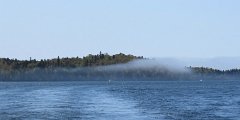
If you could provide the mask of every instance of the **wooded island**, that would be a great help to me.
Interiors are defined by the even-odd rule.
[[[187,67],[185,68],[191,72],[172,72],[165,68],[161,68],[139,69],[123,69],[113,70],[105,69],[105,66],[123,64],[136,60],[146,60],[146,58],[141,57],[143,56],[126,55],[122,53],[111,55],[106,53],[104,54],[100,53],[96,55],[89,54],[88,56],[82,57],[62,58],[58,57],[53,59],[48,59],[36,60],[31,58],[28,60],[21,60],[5,58],[0,58],[0,81],[63,81],[98,80],[110,80],[108,79],[117,80],[172,80],[198,80],[202,79],[207,80],[225,80],[240,79],[240,69],[223,70],[219,70],[211,68],[199,67]]]

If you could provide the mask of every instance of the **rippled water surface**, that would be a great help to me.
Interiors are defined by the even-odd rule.
[[[21,120],[22,119],[57,119],[55,120],[64,119],[102,120],[155,120],[164,119],[169,120],[180,119],[184,120],[189,119],[219,119],[221,120],[240,119],[240,81],[223,81],[219,80],[219,81],[149,81],[113,81],[110,83],[103,81],[79,82],[0,82],[0,120],[17,119]]]

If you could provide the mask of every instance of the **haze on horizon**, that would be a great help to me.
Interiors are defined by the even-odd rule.
[[[23,59],[29,59],[29,57],[38,59],[45,58],[54,58],[57,56],[67,57],[82,56],[89,54],[96,54],[100,51],[106,52],[110,54],[123,53],[137,55],[146,57],[169,58],[205,58],[203,59],[216,58],[227,59],[235,58],[239,59],[240,43],[240,7],[240,1],[236,0],[203,0],[199,1],[185,0],[153,0],[149,1],[145,0],[123,0],[119,1],[103,0],[100,1],[96,0],[80,1],[76,0],[69,1],[65,0],[45,0],[37,1],[27,0],[21,1],[7,0],[0,0],[0,57],[5,57]],[[240,65],[237,61],[235,65]]]

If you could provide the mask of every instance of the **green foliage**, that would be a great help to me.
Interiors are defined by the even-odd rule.
[[[131,69],[113,70],[95,69],[99,66],[103,66],[117,64],[126,63],[138,59],[143,59],[143,57],[138,57],[131,55],[126,55],[122,53],[116,54],[115,55],[103,54],[100,51],[100,54],[94,55],[90,54],[82,58],[77,57],[67,58],[62,58],[58,57],[53,59],[47,59],[37,60],[33,59],[27,60],[21,60],[5,58],[0,58],[0,81],[18,81],[27,80],[31,81],[58,80],[81,80],[116,79],[120,79],[143,80],[149,79],[156,80],[197,80],[202,79],[215,80],[219,79],[223,80],[230,79],[240,79],[240,69],[224,70],[219,70],[211,68],[197,67],[187,67],[192,72],[182,73],[175,73],[167,70],[163,68],[139,69]]]
[[[137,59],[142,59],[141,57],[137,57],[132,55],[126,55],[121,53],[119,54],[113,55],[111,56],[106,53],[107,54],[102,54],[100,51],[100,54],[94,55],[89,54],[89,55],[82,58],[77,57],[67,58],[61,58],[58,56],[57,58],[53,59],[44,59],[37,61],[39,60],[32,60],[30,57],[30,60],[21,60],[5,58],[0,58],[0,72],[3,73],[11,72],[13,71],[30,70],[39,68],[44,69],[64,68],[72,68],[87,67],[94,66],[109,65],[113,64],[126,63],[132,60]]]
[[[0,58],[0,81],[10,80],[27,79],[35,80],[52,79],[60,79],[69,75],[71,79],[75,75],[79,75],[79,73],[74,74],[68,71],[70,69],[75,68],[79,69],[98,66],[107,65],[117,64],[122,63],[126,63],[135,59],[142,59],[142,57],[138,57],[131,55],[126,55],[121,53],[116,55],[102,54],[102,52],[100,52],[100,54],[95,55],[89,54],[89,55],[82,58],[77,57],[67,58],[61,58],[58,56],[57,58],[51,59],[32,60],[31,56],[29,60],[21,60],[5,58]],[[92,71],[87,71],[90,73],[86,73],[85,71],[80,74],[84,75],[89,76],[91,72]],[[60,76],[63,75],[62,77],[58,77],[56,76]]]

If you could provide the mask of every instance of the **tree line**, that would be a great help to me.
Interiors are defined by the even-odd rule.
[[[126,55],[122,53],[111,55],[110,55],[106,53],[104,54],[103,55],[101,51],[100,54],[94,55],[90,54],[87,56],[81,58],[79,57],[74,57],[70,58],[66,57],[67,58],[61,58],[58,56],[57,58],[51,59],[43,59],[39,60],[33,59],[30,57],[30,60],[21,60],[5,58],[0,58],[0,70],[6,71],[11,70],[27,69],[42,68],[72,68],[83,67],[96,66],[109,65],[113,64],[126,63],[135,59],[143,59],[143,57],[141,56]]]
[[[163,68],[139,69],[140,68],[132,69],[126,69],[116,70],[102,69],[104,66],[109,65],[127,63],[131,61],[136,60],[147,59],[140,56],[128,55],[121,53],[113,55],[109,55],[109,54],[100,52],[99,54],[95,55],[90,54],[86,56],[81,58],[77,57],[67,58],[63,58],[57,57],[53,59],[49,59],[37,60],[31,58],[28,60],[21,60],[5,58],[0,58],[0,81],[56,81],[79,80],[106,80],[110,79],[115,80],[121,80],[125,79],[134,80],[201,80],[227,80],[240,79],[240,69],[220,70],[211,68],[203,67],[185,67],[190,72],[173,72]],[[99,66],[102,66],[101,69],[98,69]]]

